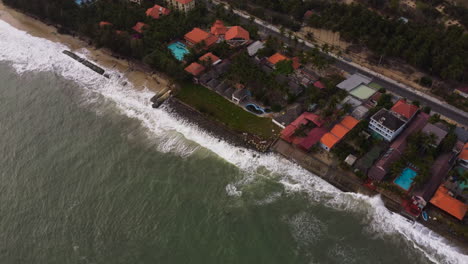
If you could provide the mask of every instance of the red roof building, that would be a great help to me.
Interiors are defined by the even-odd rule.
[[[335,125],[329,133],[324,134],[322,138],[320,139],[321,147],[328,151],[332,149],[336,143],[337,143],[345,137],[347,133],[349,133],[359,122],[358,120],[351,116],[346,116],[340,123]]]
[[[204,31],[199,28],[194,28],[193,30],[186,34],[185,34],[184,38],[190,46],[193,46],[202,42],[204,42],[206,48],[209,47],[218,41],[218,37],[217,37],[210,33]]]
[[[291,59],[280,53],[275,53],[274,55],[270,56],[267,60],[270,64],[274,66],[275,65],[279,62],[285,60],[291,60]],[[295,57],[293,58],[292,59],[292,65],[295,70],[299,68],[301,65],[299,61],[299,58]]]
[[[442,185],[438,189],[433,197],[430,201],[430,203],[448,213],[458,219],[462,221],[465,215],[468,209],[468,205],[467,205],[460,201],[449,195],[448,189]]]
[[[185,68],[185,71],[189,73],[194,76],[199,76],[205,69],[205,67],[198,63],[194,62]]]
[[[319,81],[317,81],[313,83],[314,86],[320,89],[324,89],[326,88],[324,84],[321,82]]]
[[[248,31],[243,28],[239,26],[234,26],[230,28],[229,28],[225,35],[225,39],[228,41],[240,41],[245,42],[250,40],[250,35]]]
[[[217,19],[211,28],[210,33],[216,36],[224,36],[228,30],[225,26],[223,22],[224,21],[218,20]]]
[[[303,18],[305,20],[311,19],[309,18],[312,17],[313,13],[314,14],[312,10],[309,10],[305,12]]]
[[[145,28],[145,27],[149,26],[146,24],[141,22],[137,22],[135,26],[133,27],[132,28],[132,29],[141,34],[142,34]]]
[[[162,15],[168,15],[170,12],[170,10],[161,6],[156,4],[152,7],[148,9],[147,8],[146,15],[151,17],[155,19],[160,19],[158,18]]]
[[[299,143],[299,147],[300,147],[304,150],[308,151],[316,144],[317,144],[324,134],[327,133],[328,129],[323,127],[318,127],[314,128],[308,133],[306,138],[305,138]]]
[[[409,120],[415,115],[419,108],[415,105],[407,103],[406,100],[402,99],[401,99],[395,103],[395,105],[390,109],[394,112],[408,119]]]
[[[205,61],[209,61],[214,65],[220,62],[221,61],[220,58],[213,54],[214,53],[208,52],[210,53],[207,53],[199,58],[200,63],[201,62]]]
[[[305,112],[301,115],[284,129],[281,133],[281,138],[286,141],[290,143],[296,143],[298,144],[304,140],[304,138],[297,138],[294,134],[298,128],[299,128],[304,125],[306,125],[310,122],[314,123],[317,127],[322,127],[324,123],[318,115],[312,113],[306,112]]]

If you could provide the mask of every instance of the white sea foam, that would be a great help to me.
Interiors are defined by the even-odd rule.
[[[95,103],[103,98],[115,105],[116,109],[126,116],[139,120],[142,126],[146,128],[150,137],[156,139],[159,151],[175,153],[184,157],[192,154],[201,146],[207,149],[243,170],[251,176],[256,174],[258,168],[263,167],[276,174],[285,176],[279,181],[284,185],[286,190],[292,192],[306,192],[313,201],[322,203],[339,210],[345,210],[365,213],[371,231],[388,234],[400,234],[408,240],[416,249],[421,251],[434,262],[451,263],[468,263],[468,256],[459,253],[456,248],[452,247],[442,238],[428,229],[418,224],[410,224],[401,216],[393,214],[386,209],[379,197],[371,198],[357,194],[343,193],[327,183],[296,165],[274,154],[259,154],[252,151],[232,146],[201,130],[195,125],[170,113],[167,109],[152,109],[149,100],[153,94],[147,90],[139,91],[120,85],[124,80],[117,77],[113,77],[109,80],[95,73],[61,53],[67,47],[62,44],[30,36],[25,32],[19,30],[0,20],[0,61],[10,62],[19,74],[29,71],[53,71],[70,80],[74,80],[82,86],[87,93],[89,100]],[[240,195],[238,188],[233,185],[228,185],[225,190],[232,195]],[[84,50],[79,53],[86,56],[88,51]],[[112,76],[119,76],[115,71]]]

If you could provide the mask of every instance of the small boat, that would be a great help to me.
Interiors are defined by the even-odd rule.
[[[421,215],[423,216],[421,217],[425,220],[423,221],[426,221],[428,220],[428,216],[426,211],[423,211]]]

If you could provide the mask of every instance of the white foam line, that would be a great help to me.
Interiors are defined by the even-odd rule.
[[[79,63],[63,55],[62,50],[69,48],[62,44],[31,36],[25,32],[19,30],[0,20],[0,61],[5,61],[11,63],[18,73],[33,71],[53,71],[70,80],[77,82],[88,92],[89,100],[95,102],[103,97],[114,104],[121,113],[131,118],[138,119],[147,130],[150,137],[158,142],[158,150],[164,152],[171,152],[185,157],[190,155],[198,149],[197,145],[185,141],[188,139],[209,150],[243,170],[251,177],[255,177],[258,169],[263,167],[274,173],[284,176],[280,181],[288,192],[306,192],[313,200],[339,210],[347,210],[355,212],[364,212],[368,218],[369,228],[375,232],[390,234],[400,234],[413,244],[416,249],[422,251],[432,262],[453,263],[468,263],[468,256],[462,254],[455,248],[451,246],[441,237],[419,224],[410,224],[401,216],[393,214],[386,209],[379,197],[370,198],[359,194],[343,193],[324,181],[296,165],[274,154],[260,154],[253,151],[233,146],[219,139],[200,129],[195,125],[171,113],[165,109],[152,109],[149,100],[154,93],[147,90],[139,91],[119,85],[125,80],[113,77],[109,80],[93,72]],[[242,195],[233,184],[226,187],[228,193],[235,195]],[[86,56],[87,50],[82,50],[81,55]],[[110,70],[112,76],[120,75]],[[243,182],[249,182],[248,176]]]

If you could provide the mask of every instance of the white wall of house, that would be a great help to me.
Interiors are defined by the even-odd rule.
[[[405,126],[406,125],[401,126],[398,130],[395,131],[391,130],[384,126],[379,122],[371,118],[370,122],[369,123],[369,128],[378,134],[382,136],[385,140],[390,142],[393,140],[404,130]]]

